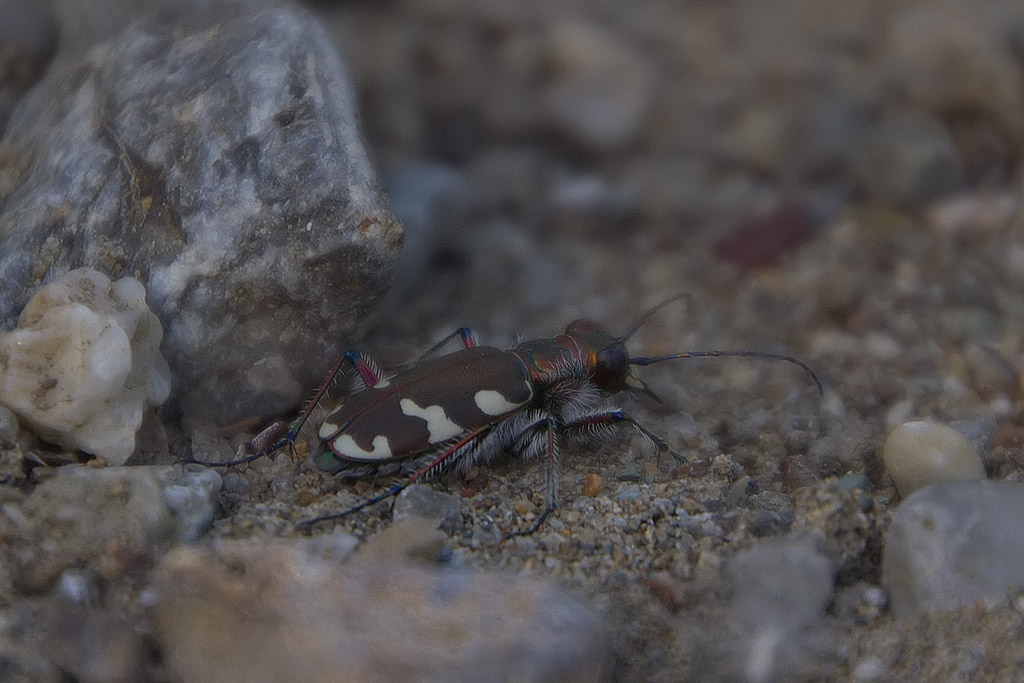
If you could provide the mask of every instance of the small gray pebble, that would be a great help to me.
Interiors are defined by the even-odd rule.
[[[199,538],[212,524],[216,508],[217,497],[222,485],[222,478],[214,469],[202,468],[197,471],[182,470],[176,467],[169,467],[161,477],[163,485],[162,491],[165,503],[177,518],[177,538],[184,542],[190,542]]]
[[[641,491],[639,487],[635,486],[629,486],[621,491],[616,497],[616,500],[621,503],[638,500],[641,496]]]
[[[85,570],[71,568],[61,573],[57,583],[57,593],[64,600],[69,603],[82,606],[94,605],[98,603],[100,596],[99,587],[97,583],[97,577]]]
[[[870,484],[867,476],[862,473],[848,473],[838,479],[837,483],[840,488],[846,491],[853,491],[858,489],[867,492],[870,488]]]
[[[224,493],[233,496],[244,497],[248,495],[250,488],[249,481],[241,473],[232,471],[224,474],[222,478],[223,482],[223,489]]]
[[[995,417],[991,415],[985,415],[972,419],[957,420],[950,422],[949,426],[964,435],[974,446],[979,452],[983,453],[991,449],[994,441],[997,425]]]
[[[438,491],[430,486],[422,484],[415,484],[407,487],[396,497],[393,512],[393,520],[398,521],[415,517],[438,520],[442,529],[451,535],[461,522],[461,500],[459,496]]]
[[[615,473],[615,478],[621,481],[628,482],[638,482],[642,480],[642,470],[639,464],[635,463],[630,463]]]
[[[747,523],[747,527],[752,534],[757,537],[777,536],[788,532],[796,517],[794,509],[780,511],[772,510],[758,510],[753,513]]]

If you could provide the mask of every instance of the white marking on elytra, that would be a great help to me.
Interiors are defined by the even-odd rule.
[[[328,421],[330,417],[339,412],[343,406],[343,404],[334,407],[325,417],[318,430],[318,438],[325,441],[327,440],[339,431],[339,426]]]
[[[390,378],[383,378],[378,381],[372,388],[377,389],[387,388],[390,384]]]
[[[486,389],[477,391],[474,396],[474,401],[477,407],[484,413],[491,416],[496,416],[508,413],[522,406],[526,402],[518,403],[514,403],[507,400],[500,392],[494,390]]]
[[[359,460],[385,460],[393,457],[388,438],[381,435],[374,437],[372,450],[368,451],[361,448],[348,433],[341,435],[332,442],[332,448],[338,455]]]
[[[326,440],[339,431],[339,426],[335,424],[324,421],[321,424],[318,431],[318,437],[322,440]]]
[[[425,408],[418,406],[412,399],[404,398],[399,402],[403,414],[412,417],[417,417],[425,420],[429,435],[428,440],[431,444],[442,442],[466,430],[450,420],[441,406],[437,405],[428,406]]]

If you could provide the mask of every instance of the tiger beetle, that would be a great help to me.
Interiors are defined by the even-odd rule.
[[[658,309],[687,295],[677,295],[649,309],[624,335],[615,337],[596,323],[581,318],[569,324],[561,336],[523,341],[508,351],[478,344],[475,333],[461,327],[424,353],[413,365],[386,377],[369,357],[352,349],[339,358],[303,412],[284,433],[284,423],[274,423],[254,438],[256,454],[231,462],[202,464],[221,467],[243,464],[293,444],[301,430],[346,365],[355,371],[351,395],[325,416],[318,430],[319,444],[310,458],[316,467],[327,472],[354,477],[403,469],[413,473],[399,483],[342,511],[305,520],[300,527],[340,518],[395,496],[411,484],[456,467],[465,472],[476,462],[486,462],[506,451],[547,460],[546,499],[543,511],[529,529],[512,535],[527,535],[539,529],[557,503],[559,481],[557,463],[562,438],[601,438],[620,425],[630,425],[658,448],[682,464],[687,459],[622,409],[600,406],[602,398],[622,392],[640,392],[662,402],[646,383],[632,374],[630,366],[646,366],[672,359],[703,357],[750,357],[784,361],[796,365],[809,375],[821,394],[822,384],[814,371],[802,361],[787,355],[756,351],[691,351],[651,357],[630,357],[625,344]],[[460,338],[464,348],[437,358],[433,355],[452,339]]]

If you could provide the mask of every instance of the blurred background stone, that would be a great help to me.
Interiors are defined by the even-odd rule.
[[[1024,536],[1017,521],[1024,512],[1024,485],[1017,482],[958,481],[938,484],[920,490],[902,503],[896,511],[886,541],[882,572],[882,583],[890,593],[894,612],[901,618],[913,618],[921,614],[970,605],[987,605],[990,609],[1010,601],[1010,592],[1024,585]]]
[[[280,542],[224,544],[214,551],[185,548],[169,554],[158,569],[157,633],[174,677],[191,681],[392,681],[409,675],[420,681],[601,681],[609,665],[602,622],[592,610],[558,589],[534,579],[427,567],[373,559],[337,565]]]

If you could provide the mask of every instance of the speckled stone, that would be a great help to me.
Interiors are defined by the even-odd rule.
[[[728,600],[723,601],[723,610],[709,620],[704,616],[694,619],[688,616],[680,621],[680,647],[696,660],[689,675],[677,676],[675,680],[743,681],[750,683],[818,679],[800,674],[820,660],[822,642],[829,630],[826,611],[833,596],[835,565],[806,538],[789,537],[760,543],[735,555],[722,570],[710,554],[707,569],[715,571],[715,581],[722,581]]]
[[[0,406],[0,446],[10,446],[14,444],[18,431],[18,423],[17,418],[14,413],[5,407]]]
[[[822,615],[832,596],[834,569],[829,559],[815,549],[809,542],[792,539],[762,542],[753,549],[737,554],[728,565],[728,574],[736,592],[734,603],[736,614],[740,621],[754,625],[777,624],[801,627]]]

